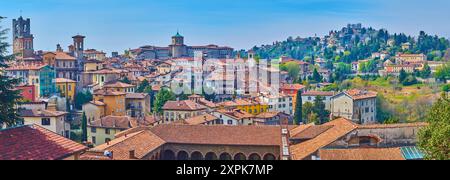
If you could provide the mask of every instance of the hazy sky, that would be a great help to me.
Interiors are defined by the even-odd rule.
[[[19,17],[21,9],[23,16],[32,19],[31,30],[35,37],[35,50],[54,50],[59,42],[66,50],[71,41],[71,37],[78,33],[87,36],[85,44],[86,48],[94,48],[108,52],[115,51],[120,51],[145,45],[167,46],[170,42],[170,36],[174,35],[178,29],[185,38],[186,45],[199,45],[214,44],[231,46],[237,49],[249,49],[255,45],[268,44],[278,40],[283,40],[290,36],[299,36],[304,37],[317,35],[321,36],[335,29],[339,29],[349,23],[359,23],[377,28],[385,28],[392,32],[404,32],[411,35],[417,35],[420,30],[446,37],[450,37],[450,10],[450,1],[446,0],[1,0],[0,7],[0,16],[9,17],[0,24],[5,27],[11,27],[12,19]]]

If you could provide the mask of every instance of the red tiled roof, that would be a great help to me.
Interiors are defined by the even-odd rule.
[[[238,120],[241,120],[245,118],[252,118],[255,116],[251,114],[242,110],[237,109],[231,110],[220,109],[216,111],[222,114]]]
[[[126,160],[130,159],[130,151],[133,150],[135,151],[135,155],[138,159],[142,158],[149,153],[154,150],[158,148],[166,142],[160,138],[149,131],[141,131],[124,136],[119,137],[113,140],[106,144],[99,145],[92,150],[97,151],[108,151],[113,152],[113,160]]]
[[[282,87],[282,89],[291,90],[300,90],[304,88],[305,88],[305,86],[300,84],[283,84]]]
[[[202,110],[206,109],[206,107],[190,100],[185,100],[183,101],[169,101],[164,105],[162,109],[165,110],[173,110],[190,111]]]
[[[309,91],[304,93],[303,92],[302,96],[332,96],[336,93],[333,92],[323,91]]]
[[[258,146],[281,146],[281,127],[275,126],[213,126],[191,125],[172,125],[162,124],[150,129],[150,131],[165,141],[169,143],[192,144],[224,145],[245,145],[249,146],[253,145]]]
[[[354,89],[350,90],[343,92],[348,95],[354,100],[359,100],[364,99],[373,98],[377,97],[377,92],[361,90],[357,89]]]
[[[422,122],[418,122],[416,123],[409,123],[391,124],[380,124],[364,125],[360,125],[359,124],[358,129],[377,129],[394,128],[412,127],[423,127],[428,125],[428,123]]]
[[[91,104],[99,106],[105,106],[106,104],[100,101],[90,101]]]
[[[310,140],[291,146],[291,152],[293,160],[301,160],[306,158],[310,155],[316,152],[321,148],[333,142],[347,134],[357,128],[357,125],[346,119],[342,118],[323,124],[326,126],[333,126],[333,127],[316,136],[316,137]]]
[[[76,60],[76,58],[72,56],[65,52],[48,52],[44,54],[48,54],[50,53],[55,55],[55,59],[60,60]]]
[[[297,134],[293,136],[290,137],[293,139],[298,139],[307,140],[312,139],[316,137],[326,131],[335,126],[327,125],[319,125],[317,126],[311,126],[305,129]]]
[[[70,140],[37,125],[31,125],[3,130],[0,130],[0,160],[54,160],[63,159],[87,149],[87,147]]]
[[[190,118],[183,120],[188,124],[193,125],[197,125],[207,123],[211,121],[213,121],[218,119],[220,119],[212,115],[205,113],[207,114],[197,116],[195,117]]]
[[[110,128],[127,129],[132,128],[135,123],[131,122],[136,120],[132,118],[127,116],[107,116],[93,122],[88,126],[97,127]]]
[[[34,110],[28,109],[20,109],[18,114],[19,114],[20,117],[57,117],[62,116],[66,114],[68,113],[66,112],[56,111],[44,110],[38,111],[40,110],[32,109]]]
[[[102,87],[109,88],[128,88],[135,87],[135,85],[133,85],[125,83],[118,81],[117,82],[111,83],[107,83]]]
[[[146,98],[148,94],[142,93],[127,93],[126,95],[126,99],[142,99]]]
[[[130,151],[134,151],[136,158],[140,159],[149,153],[156,150],[165,144],[181,144],[204,145],[257,146],[273,146],[280,147],[282,144],[281,131],[281,127],[275,126],[216,126],[169,124],[162,124],[155,127],[140,127],[127,130],[117,134],[115,139],[108,143],[98,146],[91,150],[98,153],[88,153],[85,158],[83,155],[80,159],[99,160],[108,159],[100,154],[106,151],[113,152],[113,159],[125,160],[130,158]]]
[[[322,149],[319,151],[319,155],[321,160],[405,160],[401,152],[401,148],[359,148],[355,149]]]
[[[48,65],[44,64],[35,64],[25,63],[23,64],[19,64],[11,66],[5,69],[5,70],[10,71],[27,70],[39,70]]]

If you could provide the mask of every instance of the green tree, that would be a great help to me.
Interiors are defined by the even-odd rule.
[[[216,95],[214,91],[211,88],[205,87],[202,90],[202,96],[205,97],[206,100],[214,102],[215,100]],[[209,94],[205,92],[214,92],[210,94]]]
[[[410,86],[418,83],[418,82],[415,76],[411,75],[410,75],[401,83],[405,86]]]
[[[310,119],[309,118],[311,113],[313,113],[313,107],[314,105],[310,102],[305,102],[307,103],[303,104],[302,110],[303,116],[302,115],[304,124],[306,124],[310,122]]]
[[[82,135],[81,142],[87,142],[88,139],[87,134],[87,117],[85,113],[86,112],[83,112],[81,125]]]
[[[136,90],[137,93],[144,93],[149,86],[151,85],[149,83],[146,78],[145,80],[141,82],[141,83]]]
[[[20,80],[5,76],[3,69],[9,67],[7,63],[15,57],[12,55],[7,55],[7,49],[9,45],[6,41],[5,33],[6,35],[9,29],[4,29],[0,25],[0,103],[0,129],[4,125],[9,127],[21,124],[22,120],[19,118],[17,110],[15,107],[20,98],[19,91],[14,90],[15,86],[19,83]],[[0,16],[0,23],[4,18]]]
[[[298,79],[299,75],[300,69],[299,65],[295,62],[289,62],[285,64],[285,67],[287,71],[289,76],[293,79]]]
[[[153,111],[156,114],[161,114],[162,112],[162,108],[167,101],[172,101],[176,99],[176,98],[175,94],[168,89],[166,88],[162,88],[158,93],[156,96],[154,104]]]
[[[438,68],[437,69],[435,74],[435,78],[438,79],[442,81],[450,80],[450,63],[448,63]]]
[[[420,77],[423,78],[429,78],[432,72],[431,73],[431,68],[428,64],[427,62],[424,66],[423,70],[421,71],[420,72]]]
[[[450,103],[449,99],[445,98],[441,98],[435,103],[429,112],[426,119],[429,124],[428,126],[421,129],[419,133],[419,141],[418,146],[423,150],[425,154],[425,158],[431,160],[450,160]]]
[[[318,117],[318,124],[322,124],[328,122],[329,120],[329,118],[330,112],[325,109],[326,107],[325,103],[324,102],[324,97],[320,96],[316,96],[314,102],[313,111]]]
[[[87,103],[93,100],[93,95],[88,91],[85,92],[81,91],[76,94],[75,101],[75,107],[78,109],[82,109],[82,106]]]
[[[399,82],[403,82],[408,76],[408,75],[404,69],[401,69],[401,70],[399,74]]]
[[[313,72],[313,74],[312,78],[315,82],[319,83],[322,82],[323,78],[318,72],[317,68],[315,68]]]
[[[125,77],[121,80],[120,81],[120,82],[128,84],[131,84],[131,81],[127,78],[129,77]]]
[[[443,86],[442,89],[443,92],[450,92],[450,84],[447,84]]]
[[[294,118],[294,123],[295,125],[299,125],[302,121],[303,123],[302,117],[303,113],[302,112],[303,109],[302,108],[303,103],[302,102],[302,93],[300,89],[297,93],[297,100],[295,109]]]

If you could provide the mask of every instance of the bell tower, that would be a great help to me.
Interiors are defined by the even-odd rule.
[[[32,34],[31,33],[31,28],[30,26],[31,22],[29,18],[25,19],[22,16],[17,19],[13,19],[13,53],[16,54],[17,58],[20,59],[31,57],[33,56],[34,52],[34,47],[33,42],[34,38]]]
[[[173,36],[172,37],[172,44],[169,46],[171,50],[170,54],[172,58],[177,58],[187,56],[187,47],[184,43],[184,38],[178,31],[177,34]]]
[[[79,35],[77,35],[72,37],[73,39],[74,52],[74,56],[78,59],[82,59],[83,58],[84,46],[84,42],[85,36]]]

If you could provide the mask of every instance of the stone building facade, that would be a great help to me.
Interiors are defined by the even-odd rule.
[[[34,38],[32,34],[31,33],[31,21],[28,17],[28,19],[24,19],[23,17],[19,17],[18,19],[13,19],[13,49],[13,53],[16,54],[18,59],[28,58],[33,56],[34,54],[34,47],[33,42]]]
[[[195,57],[195,52],[202,52],[206,58],[223,59],[228,58],[232,58],[234,49],[229,47],[223,47],[215,45],[197,46],[189,46],[184,44],[184,37],[178,33],[172,37],[171,44],[167,47],[145,46],[130,51],[132,56],[138,60],[152,59],[165,60],[173,58],[191,57]]]

